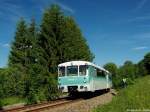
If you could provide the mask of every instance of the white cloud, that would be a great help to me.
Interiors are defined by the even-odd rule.
[[[143,32],[145,33],[140,33],[133,35],[134,40],[135,39],[138,39],[146,41],[149,41],[150,37],[150,32]]]
[[[10,46],[10,44],[6,43],[5,44],[1,43],[0,42],[0,46],[4,48],[9,48]]]
[[[55,4],[59,5],[62,9],[63,10],[72,14],[75,13],[75,9],[74,11],[72,8],[67,5],[63,3],[59,0],[39,0],[37,3],[37,0],[32,0],[34,4],[36,4],[37,7],[39,7],[41,12],[43,12],[43,11],[47,6],[48,8],[50,4]]]
[[[2,45],[4,46],[2,47],[7,47],[7,48],[11,46],[7,43]]]
[[[150,21],[150,14],[146,14],[148,15],[138,16],[132,17],[122,18],[116,21],[115,23],[120,24],[130,23],[135,22],[139,22],[137,23],[141,22],[141,23],[146,21],[146,22]]]
[[[68,12],[73,14],[75,11],[73,9],[66,5],[59,2],[56,2],[56,4],[57,4],[64,10]]]
[[[29,18],[28,17],[26,13],[25,14],[25,9],[20,5],[16,3],[17,4],[13,3],[12,3],[8,1],[2,1],[1,3],[2,5],[0,7],[0,19],[8,21],[8,20],[12,22],[17,22],[17,20],[21,17]]]
[[[149,48],[146,46],[141,46],[133,48],[133,50],[144,50]]]
[[[21,4],[20,3],[20,2],[17,3],[11,2],[4,0],[0,0],[0,5],[1,3],[0,10],[0,20],[9,21],[14,22],[12,23],[16,23],[20,17],[23,17],[28,20],[30,19],[30,14],[27,14],[25,7]],[[58,4],[62,9],[63,10],[65,11],[73,14],[75,11],[71,8],[65,4],[64,5],[61,1],[57,0],[39,0],[37,3],[37,0],[30,0],[32,1],[34,5],[32,7],[32,12],[33,14],[38,13],[39,13],[39,12],[40,10],[43,14],[43,12],[45,8],[50,6],[50,4]],[[39,11],[37,11],[38,9]]]
[[[137,5],[133,11],[135,11],[135,12],[143,8],[147,1],[148,0],[141,0]]]
[[[150,15],[146,16],[141,16],[128,19],[127,18],[127,22],[132,22],[139,21],[150,20]]]

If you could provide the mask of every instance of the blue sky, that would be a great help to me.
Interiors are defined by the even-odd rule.
[[[122,65],[126,60],[130,60],[136,63],[143,58],[144,54],[150,51],[150,0],[0,0],[0,67],[4,67],[7,65],[9,52],[10,52],[10,45],[13,40],[16,27],[16,23],[20,17],[24,17],[28,23],[33,16],[35,18],[37,23],[39,24],[41,20],[44,9],[54,3],[58,4],[66,14],[73,16],[80,27],[92,51],[95,55],[94,62],[98,64],[103,65],[108,62],[113,62],[118,65]]]

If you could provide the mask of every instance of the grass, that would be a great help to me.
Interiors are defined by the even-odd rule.
[[[119,94],[115,97],[113,98],[112,102],[111,102],[108,104],[101,106],[98,107],[93,110],[93,112],[124,112],[136,110],[140,112],[143,111],[150,111],[150,76],[145,76],[147,77],[140,78],[135,81],[134,85],[128,86],[127,88],[120,90]]]
[[[20,103],[24,103],[25,101],[26,100],[19,97],[8,97],[10,98],[6,98],[2,99],[1,104],[2,102],[2,106],[10,105]]]

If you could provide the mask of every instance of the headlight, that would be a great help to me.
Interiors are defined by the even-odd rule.
[[[60,90],[63,90],[64,88],[65,87],[60,87]]]
[[[84,89],[87,91],[87,87],[85,85]]]

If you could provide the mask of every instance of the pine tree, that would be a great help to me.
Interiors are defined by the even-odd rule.
[[[84,37],[83,36],[81,31],[77,24],[76,24],[74,19],[71,17],[66,17],[65,19],[65,23],[62,29],[61,29],[63,33],[63,37],[61,41],[62,45],[63,53],[62,52],[63,56],[63,62],[68,61],[77,60],[92,61],[94,57],[90,50]]]
[[[35,21],[33,18],[31,21],[31,25],[30,23],[29,28],[26,24],[25,20],[21,18],[17,25],[17,29],[15,34],[15,38],[12,44],[11,49],[11,53],[9,57],[9,67],[14,68],[16,68],[16,71],[14,71],[14,77],[16,77],[16,88],[17,88],[15,92],[17,94],[26,97],[29,95],[31,89],[32,90],[33,88],[33,84],[34,78],[30,72],[32,68],[32,65],[35,63],[37,55],[36,55],[37,53],[36,48],[37,50],[36,42],[37,34]]]
[[[26,42],[27,30],[27,26],[23,18],[20,18],[22,19],[18,22],[17,27],[17,29],[15,35],[15,39],[12,44],[9,58],[9,65],[12,66],[15,64],[19,64],[25,67],[26,61],[26,47],[27,49]]]
[[[9,64],[10,66],[14,66],[14,65],[18,64],[24,67],[27,72],[27,68],[29,64],[34,62],[35,61],[34,57],[35,59],[35,54],[32,49],[35,47],[36,43],[36,39],[37,37],[35,21],[33,18],[31,21],[31,23],[29,27],[26,24],[25,20],[22,17],[21,19],[18,23],[17,26],[17,30],[15,36],[15,38],[12,44],[11,48],[11,52],[9,58]]]
[[[43,55],[43,65],[44,65],[48,68],[50,72],[55,73],[57,69],[56,69],[58,64],[66,61],[79,60],[93,61],[93,55],[90,50],[88,45],[80,30],[80,29],[72,17],[65,16],[61,11],[58,5],[52,5],[51,8],[47,9],[44,14],[41,26],[41,31],[39,39],[39,44],[42,49]]]
[[[35,63],[36,63],[38,54],[37,48],[38,50],[37,41],[38,36],[36,24],[34,19],[31,19],[31,22],[27,30],[28,33],[27,36],[28,34],[27,38],[28,44],[27,42],[28,49],[27,50],[27,54],[28,64],[31,65]]]
[[[63,17],[59,7],[56,5],[52,5],[51,8],[50,8],[45,11],[41,26],[41,31],[39,39],[39,44],[42,49],[43,55],[43,59],[41,60],[45,60],[42,64],[52,72],[55,71],[56,66],[59,59],[59,57],[57,55],[59,44],[58,46],[58,41],[57,41],[60,36],[59,37],[60,28],[59,28]],[[52,69],[49,69],[50,68]]]
[[[35,83],[36,76],[33,70],[33,66],[36,62],[38,51],[36,50],[37,48],[36,41],[37,43],[37,34],[35,21],[36,20],[32,19],[30,24],[28,28],[27,29],[27,35],[26,40],[27,40],[26,44],[28,47],[26,51],[27,53],[26,57],[27,59],[26,67],[27,65],[26,77],[25,77],[26,79],[24,85],[25,86],[24,91],[24,97],[28,98],[27,99],[27,103],[29,104],[32,103],[36,103],[37,101],[36,97],[34,96],[36,95],[35,88],[34,86],[36,82]]]

